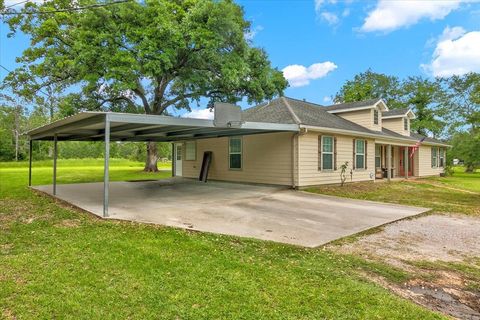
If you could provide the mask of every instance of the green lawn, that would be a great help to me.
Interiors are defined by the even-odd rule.
[[[370,272],[381,275],[392,281],[401,282],[408,278],[408,274],[390,267],[351,256],[340,255],[324,249],[306,249],[269,242],[194,232],[164,227],[125,222],[105,221],[60,205],[54,200],[31,191],[27,187],[27,171],[25,163],[17,165],[1,163],[0,168],[0,318],[12,319],[51,318],[89,319],[93,318],[172,319],[321,319],[325,318],[338,319],[437,319],[442,317],[394,295],[361,277],[361,273]],[[58,170],[58,182],[101,181],[103,172],[101,161],[61,161]],[[142,163],[112,161],[111,180],[166,178],[171,174],[168,170],[154,175],[141,173]],[[51,184],[51,166],[46,162],[34,164],[33,184]]]
[[[406,181],[384,182],[373,183],[367,182],[347,184],[343,187],[339,186],[327,186],[313,187],[306,189],[306,191],[343,197],[376,201],[404,204],[431,208],[436,212],[460,213],[474,215],[480,215],[480,172],[472,173],[464,173],[457,169],[455,173],[452,177],[436,177]]]

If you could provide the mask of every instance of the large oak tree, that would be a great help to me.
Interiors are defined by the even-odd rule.
[[[189,108],[190,104],[206,97],[210,104],[216,101],[235,102],[245,98],[250,102],[258,102],[282,93],[287,84],[281,72],[272,68],[266,53],[261,49],[253,47],[246,37],[250,29],[250,23],[245,20],[242,8],[230,0],[149,0],[141,2],[131,1],[120,3],[101,2],[104,6],[93,0],[48,0],[41,4],[29,2],[16,14],[9,15],[7,19],[13,34],[18,30],[30,36],[31,45],[17,61],[22,65],[6,78],[5,84],[21,95],[32,99],[42,87],[53,86],[71,94],[68,100],[76,106],[71,110],[98,109],[153,114],[168,114],[169,110]],[[157,151],[154,143],[149,143],[145,171],[156,171]]]

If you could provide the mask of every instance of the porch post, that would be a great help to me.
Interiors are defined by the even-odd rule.
[[[103,217],[108,217],[109,195],[109,164],[110,142],[110,122],[107,114],[105,117],[105,133],[104,142],[105,146],[104,163],[104,192],[103,213]]]
[[[32,141],[30,138],[29,143],[29,171],[28,186],[30,187],[32,184],[32,148]]]
[[[53,160],[53,195],[56,195],[57,187],[56,189],[57,171],[57,151],[58,153],[57,144],[57,135],[55,132],[54,137],[54,141]]]
[[[388,181],[391,181],[391,169],[392,165],[391,161],[392,147],[391,145],[387,145],[387,177]]]
[[[405,147],[404,150],[404,165],[405,179],[408,179],[409,161],[408,147]]]

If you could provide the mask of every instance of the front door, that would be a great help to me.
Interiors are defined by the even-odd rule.
[[[405,176],[405,147],[399,147],[399,172],[400,176]],[[413,176],[413,160],[410,156],[412,149],[411,147],[408,147],[408,154],[407,158],[408,164],[408,176]]]
[[[175,167],[175,176],[182,176],[182,144],[180,143],[176,143],[174,148],[175,152],[174,158],[175,160],[174,169]]]

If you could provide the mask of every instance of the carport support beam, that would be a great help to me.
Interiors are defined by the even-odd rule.
[[[391,154],[392,156],[392,147],[391,145],[387,145],[387,177],[388,181],[391,181],[392,175],[391,169],[392,165],[391,161],[392,159]]]
[[[53,195],[55,196],[57,192],[57,184],[56,186],[57,178],[57,160],[58,146],[57,135],[55,132],[54,137],[54,141],[53,160]]]
[[[103,213],[103,217],[108,217],[109,195],[109,167],[110,145],[110,122],[107,114],[105,117],[105,144],[104,167],[104,192]]]
[[[31,139],[29,141],[29,178],[28,186],[30,187],[32,184],[32,151],[33,147],[32,143],[33,143]]]

